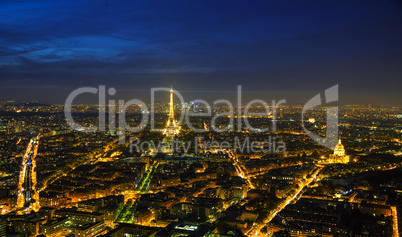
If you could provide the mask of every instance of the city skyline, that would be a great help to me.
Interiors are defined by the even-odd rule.
[[[397,0],[318,1],[314,0],[252,1],[203,1],[57,0],[0,0],[0,179],[0,237],[18,236],[37,237],[303,237],[400,237],[402,229],[402,102],[400,94],[402,70],[402,2]]]

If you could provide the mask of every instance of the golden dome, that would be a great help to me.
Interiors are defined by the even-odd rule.
[[[341,143],[341,139],[339,139],[339,141],[335,148],[335,150],[339,150],[344,149],[344,147]]]
[[[336,145],[334,150],[334,154],[339,156],[343,156],[345,155],[345,151],[344,147],[341,143],[341,139],[339,139],[339,141],[337,145]]]

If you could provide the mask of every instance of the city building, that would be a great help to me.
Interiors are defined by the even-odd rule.
[[[192,223],[184,222],[174,222],[169,225],[162,230],[156,233],[155,237],[174,237],[178,236],[199,237],[205,237],[212,232],[212,228],[209,226],[205,224],[201,225],[197,225]]]
[[[350,158],[349,156],[345,154],[345,151],[344,147],[341,142],[341,139],[339,139],[338,143],[335,147],[334,150],[334,154],[329,155],[329,158],[325,160],[320,160],[320,163],[324,163],[335,164],[340,163],[345,164],[349,163]]]

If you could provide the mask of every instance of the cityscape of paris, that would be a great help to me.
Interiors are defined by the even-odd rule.
[[[101,237],[288,237],[292,236],[315,237],[400,237],[402,230],[402,2],[398,0],[343,0],[219,1],[152,0],[146,1],[114,0],[0,0],[0,236]]]

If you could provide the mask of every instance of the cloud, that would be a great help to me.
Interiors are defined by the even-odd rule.
[[[205,1],[197,3],[182,1],[130,1],[126,0],[112,1],[91,0],[85,1],[61,1],[42,0],[38,1],[4,1],[0,2],[0,52],[0,82],[11,86],[26,85],[57,85],[64,86],[95,85],[106,82],[121,85],[149,87],[168,80],[176,81],[189,86],[203,86],[203,82],[214,83],[218,91],[230,84],[251,84],[255,89],[276,87],[281,90],[314,87],[321,89],[321,84],[347,83],[355,79],[357,84],[375,80],[373,76],[384,75],[383,82],[401,83],[394,79],[402,71],[392,62],[400,62],[402,55],[401,13],[393,2],[381,3],[376,1],[354,2],[326,2],[306,1],[301,2],[287,1],[246,3],[242,1],[223,2]]]

